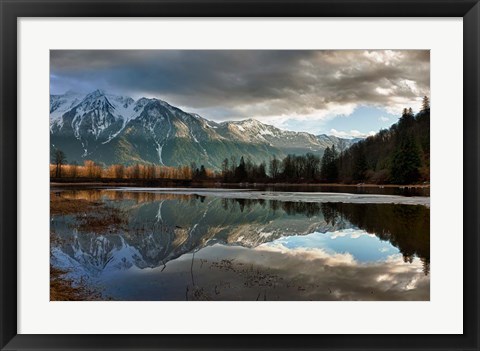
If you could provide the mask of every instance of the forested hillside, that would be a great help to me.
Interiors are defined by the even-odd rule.
[[[247,182],[302,183],[332,183],[355,184],[361,183],[384,184],[416,184],[430,182],[430,106],[428,97],[424,97],[422,110],[415,115],[411,109],[404,109],[401,117],[397,123],[363,140],[352,142],[350,147],[339,151],[335,146],[335,142],[325,149],[322,156],[311,152],[299,155],[289,154],[280,159],[274,152],[269,154],[269,162],[256,163],[249,154],[238,158],[233,154],[223,159],[219,170],[210,167],[202,162],[193,162],[174,167],[151,163],[147,164],[136,163],[131,165],[115,164],[105,167],[88,159],[81,167],[74,162],[67,166],[65,154],[60,150],[53,148],[51,172],[52,177],[132,179],[190,179],[200,181],[214,180],[229,183]],[[259,122],[255,122],[255,126],[265,127]]]
[[[258,166],[249,160],[245,161],[241,159],[239,165],[226,159],[223,164],[222,171],[224,181],[238,182],[245,181],[253,182],[258,181],[266,181],[296,183],[337,183],[354,184],[363,183],[386,184],[416,184],[430,181],[430,107],[428,98],[424,97],[422,110],[416,116],[411,109],[404,109],[400,120],[388,129],[382,130],[375,135],[354,144],[349,148],[339,153],[335,146],[327,147],[321,158],[313,154],[299,155],[290,154],[281,161],[274,157],[269,161],[268,174],[265,173],[266,166],[262,164]]]
[[[335,162],[338,168],[338,181],[344,183],[360,182],[377,183],[410,184],[429,181],[430,177],[430,110],[429,99],[425,97],[423,103],[423,108],[418,114],[414,115],[411,109],[404,109],[401,117],[397,123],[393,125],[387,130],[382,130],[377,134],[355,144],[336,158]]]

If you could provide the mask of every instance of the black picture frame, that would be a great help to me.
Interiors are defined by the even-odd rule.
[[[0,180],[0,227],[1,269],[0,284],[1,293],[0,304],[0,345],[2,350],[126,350],[237,349],[266,349],[371,350],[375,349],[388,350],[479,350],[479,306],[478,302],[479,262],[479,204],[478,188],[479,166],[479,120],[480,6],[477,0],[274,0],[197,0],[123,0],[119,1],[63,0],[29,0],[23,1],[1,0],[1,53]],[[17,19],[21,17],[195,17],[199,16],[220,17],[420,17],[463,17],[463,96],[464,112],[463,120],[464,174],[464,234],[463,296],[464,300],[463,320],[464,333],[460,335],[247,335],[17,335],[17,204],[17,166]]]

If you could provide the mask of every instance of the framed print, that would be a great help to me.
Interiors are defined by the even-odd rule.
[[[479,5],[477,1],[382,1],[222,2],[44,1],[2,2],[1,187],[1,348],[5,350],[42,349],[427,349],[478,350],[478,163]]]

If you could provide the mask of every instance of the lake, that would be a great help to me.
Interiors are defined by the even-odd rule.
[[[51,188],[51,266],[61,268],[75,284],[84,284],[103,300],[179,300],[197,301],[220,300],[280,301],[295,300],[430,300],[430,220],[429,197],[299,191],[284,189],[160,189],[134,188],[85,189]]]

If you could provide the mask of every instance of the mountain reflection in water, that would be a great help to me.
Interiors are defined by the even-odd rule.
[[[68,269],[72,278],[82,278],[106,297],[118,300],[429,300],[430,240],[429,207],[417,205],[291,202],[256,199],[234,199],[192,195],[100,190],[54,191],[50,196],[65,199],[94,202],[121,213],[122,226],[82,226],[84,218],[92,217],[102,220],[100,212],[94,210],[81,214],[52,214],[51,230],[59,239],[52,242],[52,265]]]

